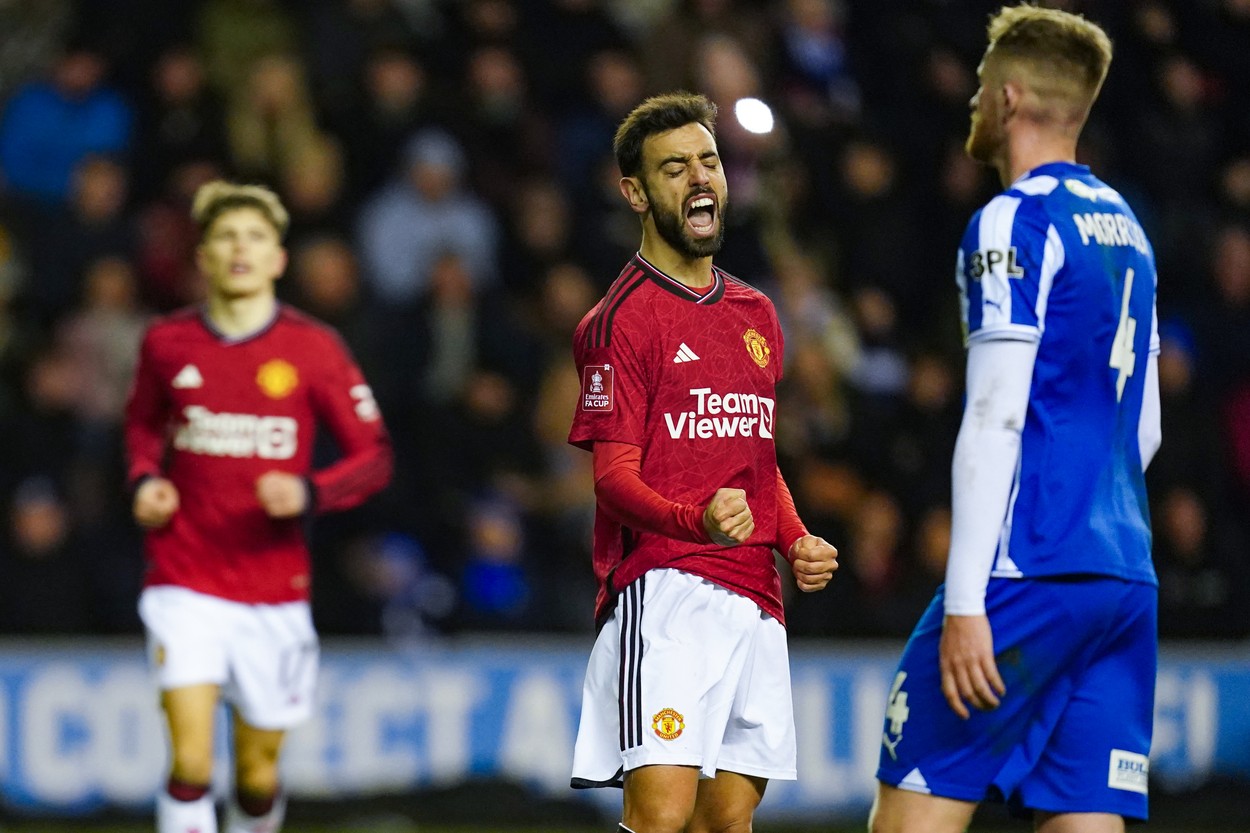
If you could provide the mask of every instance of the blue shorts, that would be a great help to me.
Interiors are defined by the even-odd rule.
[[[938,652],[944,613],[944,590],[940,589],[905,647],[888,701],[877,779],[886,784],[964,801],[1005,800],[1014,812],[1103,812],[1144,820],[1147,816],[1147,783],[1157,657],[1157,589],[1151,585],[1095,576],[1040,579],[991,579],[986,598],[998,669],[1007,688],[999,708],[962,720],[950,709],[941,692]]]

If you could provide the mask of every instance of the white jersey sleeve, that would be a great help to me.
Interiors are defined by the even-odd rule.
[[[970,345],[967,362],[967,402],[955,447],[952,471],[952,526],[950,550],[946,573],[945,612],[952,615],[980,615],[985,613],[984,598],[1008,507],[1020,457],[1021,437],[1028,406],[1033,368],[1039,343],[1008,338],[976,341]]]

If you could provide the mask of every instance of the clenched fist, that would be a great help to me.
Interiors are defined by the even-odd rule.
[[[813,592],[823,589],[829,582],[838,566],[837,558],[838,550],[822,538],[808,534],[798,539],[791,546],[788,559],[799,590],[806,592]]]
[[[713,542],[722,546],[736,546],[748,540],[755,528],[753,517],[746,500],[745,491],[741,489],[719,488],[703,513],[703,524]]]
[[[153,529],[165,526],[179,508],[180,502],[178,490],[170,480],[160,477],[152,477],[145,480],[135,492],[132,508],[133,515],[137,523],[144,528]]]
[[[271,471],[259,476],[256,485],[256,497],[269,518],[282,519],[295,517],[303,513],[308,503],[308,490],[303,478],[290,473]]]

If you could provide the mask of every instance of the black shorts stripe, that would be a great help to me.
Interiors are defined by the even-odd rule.
[[[600,305],[589,329],[589,346],[593,348],[605,347],[610,344],[612,322],[619,307],[632,292],[646,281],[646,275],[639,269],[631,265],[622,273]]]
[[[645,578],[640,578],[624,590],[619,607],[621,611],[619,666],[619,711],[620,747],[622,751],[642,745],[641,668],[642,643],[641,636],[642,602]]]

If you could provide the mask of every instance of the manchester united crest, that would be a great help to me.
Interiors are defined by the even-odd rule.
[[[768,365],[771,351],[766,338],[754,328],[750,328],[744,332],[743,337],[746,348],[752,359],[759,367],[764,368]]]
[[[256,381],[260,389],[269,397],[275,399],[282,399],[292,393],[299,384],[299,377],[296,368],[287,361],[280,359],[273,359],[261,365],[257,372]]]
[[[684,729],[684,719],[681,714],[670,708],[664,708],[653,716],[652,726],[657,736],[663,740],[673,740],[679,737]]]

